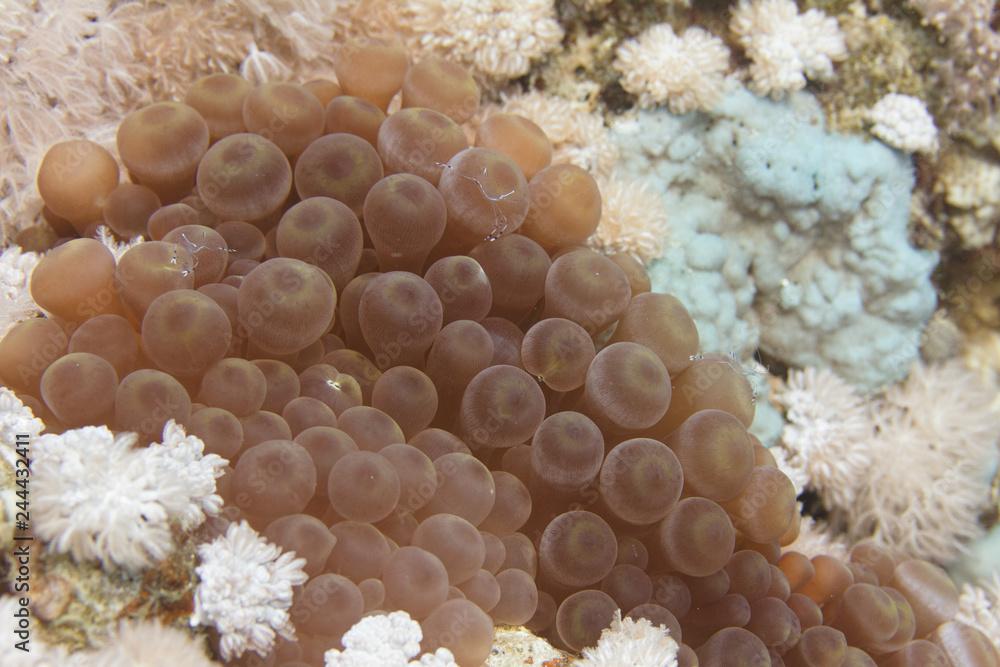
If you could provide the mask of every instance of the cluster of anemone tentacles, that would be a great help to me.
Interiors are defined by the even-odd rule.
[[[115,157],[84,139],[57,144],[46,156],[37,178],[50,225],[26,236],[46,252],[31,279],[31,295],[48,315],[17,324],[0,343],[0,376],[54,431],[105,422],[150,442],[174,418],[232,464],[219,486],[229,520],[246,519],[269,539],[305,558],[308,578],[290,609],[298,639],[279,643],[266,665],[318,665],[362,614],[403,609],[422,624],[424,651],[447,646],[462,667],[480,666],[490,653],[494,624],[524,625],[573,652],[593,645],[618,611],[665,626],[680,644],[680,665],[928,665],[997,665],[994,649],[980,633],[953,620],[958,594],[944,572],[922,561],[897,562],[879,547],[861,544],[847,561],[782,551],[798,534],[799,518],[793,486],[748,429],[755,408],[749,382],[729,359],[698,355],[698,331],[679,300],[652,292],[642,264],[627,255],[606,256],[582,246],[601,220],[601,196],[594,179],[576,166],[551,163],[552,148],[543,131],[523,117],[498,113],[484,120],[471,147],[462,126],[479,108],[479,88],[467,70],[434,57],[411,65],[405,52],[390,43],[344,46],[336,61],[337,82],[250,84],[236,75],[216,74],[195,81],[183,101],[158,102],[127,115],[117,132],[118,152],[132,182],[122,182]],[[101,224],[123,238],[147,238],[117,258],[92,236]],[[400,109],[386,114],[397,93]]]

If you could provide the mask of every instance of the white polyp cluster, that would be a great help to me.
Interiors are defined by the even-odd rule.
[[[344,651],[332,649],[325,653],[325,667],[365,667],[377,665],[381,667],[457,667],[453,656],[448,649],[440,648],[433,654],[425,654],[419,657],[422,634],[420,625],[405,612],[398,611],[387,614],[380,614],[364,617],[342,636]]]
[[[872,124],[871,132],[885,143],[906,153],[934,153],[938,146],[938,132],[933,118],[928,111],[924,102],[918,98],[903,94],[891,93],[882,97],[869,111],[867,117]]]
[[[272,650],[277,635],[292,641],[296,635],[288,613],[293,597],[293,587],[304,584],[308,578],[303,569],[305,560],[268,542],[245,522],[230,524],[225,534],[198,547],[200,565],[195,569],[200,581],[194,596],[195,609],[190,621],[192,626],[202,625],[213,626],[221,636],[219,649],[224,661],[240,656],[249,650],[265,657]]]
[[[692,26],[678,36],[668,23],[651,26],[636,39],[628,40],[617,49],[614,67],[623,74],[621,82],[625,90],[638,96],[640,104],[647,107],[664,104],[675,114],[712,108],[722,97],[729,67],[729,50],[720,39],[704,29]]]
[[[119,566],[135,572],[168,556],[174,548],[172,525],[191,530],[222,508],[222,498],[216,494],[215,480],[222,475],[227,461],[214,454],[205,455],[202,442],[171,421],[165,426],[162,444],[153,444],[145,448],[134,448],[138,436],[129,432],[115,434],[105,426],[74,429],[63,433],[42,435],[32,445],[32,466],[33,520],[36,533],[52,551],[69,554],[78,561],[97,560],[105,566]]]
[[[596,647],[584,649],[582,659],[576,663],[580,667],[618,667],[624,665],[631,667],[677,667],[678,644],[663,626],[655,626],[647,619],[622,618],[619,610],[610,627],[603,632]]]
[[[799,15],[796,3],[791,0],[741,0],[733,10],[730,26],[751,61],[749,72],[751,77],[750,88],[759,94],[780,98],[787,93],[804,88],[807,80],[827,80],[833,77],[833,62],[845,59],[848,54],[844,37],[835,19],[815,8]]]

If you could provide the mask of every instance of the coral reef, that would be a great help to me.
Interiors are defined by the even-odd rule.
[[[812,664],[830,655],[849,664],[1000,664],[996,563],[1000,373],[997,251],[1000,53],[994,5],[986,0],[747,0],[691,3],[686,0],[403,0],[239,0],[0,2],[0,225],[0,546],[13,549],[25,461],[14,434],[31,440],[31,655],[0,649],[3,665],[406,665],[557,664],[606,665]],[[2,630],[11,637],[22,600],[1,596]],[[0,557],[8,580],[19,566]]]

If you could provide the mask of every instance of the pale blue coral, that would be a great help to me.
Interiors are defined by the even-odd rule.
[[[622,150],[623,167],[637,175],[651,176],[666,196],[671,229],[670,248],[651,268],[655,289],[674,293],[689,307],[698,325],[704,350],[731,353],[745,359],[757,347],[793,366],[828,366],[854,383],[871,389],[899,380],[917,357],[920,332],[934,310],[936,297],[929,278],[938,256],[909,245],[907,227],[914,176],[910,158],[877,142],[826,132],[821,111],[811,96],[800,92],[780,104],[739,90],[729,94],[713,112],[677,116],[661,110],[619,122],[612,131]]]

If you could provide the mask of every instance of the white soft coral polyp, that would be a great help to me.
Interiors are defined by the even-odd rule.
[[[222,475],[227,460],[213,454],[205,455],[202,442],[171,421],[164,429],[164,442],[144,448],[134,448],[138,436],[132,433],[113,434],[107,427],[87,427],[41,436],[32,446],[32,483],[35,531],[50,550],[69,554],[78,561],[96,560],[107,566],[117,566],[136,571],[166,557],[174,548],[172,528],[193,529],[221,508],[222,498],[216,494],[215,480]]]
[[[668,23],[651,26],[636,39],[628,40],[617,49],[614,66],[622,75],[621,84],[626,91],[638,96],[641,105],[647,107],[665,103],[674,114],[712,108],[723,96],[729,64],[729,52],[722,40],[703,29],[692,26],[678,36]]]
[[[867,116],[872,125],[871,132],[885,143],[906,153],[934,153],[938,146],[938,132],[933,119],[922,100],[908,95],[891,93],[884,96],[869,110]]]
[[[751,89],[758,94],[781,97],[790,92],[802,89],[808,80],[828,80],[833,76],[834,62],[847,58],[846,42],[836,20],[815,8],[799,15],[796,3],[791,0],[741,0],[733,10],[730,26],[750,60]]]
[[[195,609],[190,621],[192,626],[201,625],[214,626],[220,635],[220,651],[224,660],[242,656],[248,649],[264,657],[270,652],[278,635],[293,641],[295,634],[289,615],[293,597],[293,586],[303,585],[308,578],[303,569],[305,560],[266,541],[245,522],[230,524],[225,534],[197,548],[201,564],[195,569],[200,581],[194,596]]]
[[[396,612],[367,616],[354,625],[342,638],[344,651],[333,649],[325,652],[325,667],[457,667],[452,654],[448,649],[442,648],[419,657],[422,632],[419,623],[411,619],[407,612]]]

